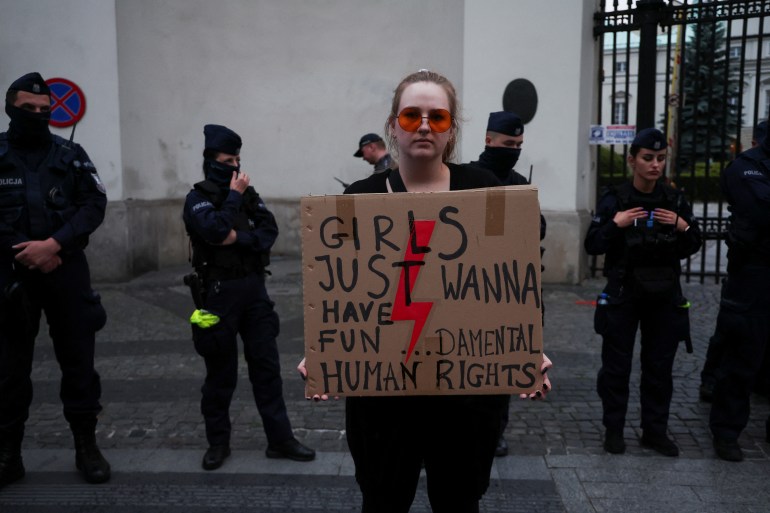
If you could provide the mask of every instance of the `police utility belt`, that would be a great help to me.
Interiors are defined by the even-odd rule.
[[[206,284],[215,281],[223,281],[243,278],[257,274],[266,274],[266,268],[269,264],[269,252],[255,253],[232,246],[228,247],[212,246],[193,238],[192,244],[193,254],[192,261],[195,271]]]
[[[257,255],[256,257],[261,259],[259,263],[252,261],[255,257],[249,258],[246,263],[242,262],[237,265],[229,266],[214,266],[204,263],[196,262],[195,271],[183,277],[183,281],[190,289],[195,306],[199,309],[204,307],[206,294],[212,287],[217,288],[216,283],[224,281],[243,278],[254,275],[264,274],[269,272],[264,268],[269,263],[265,261],[270,255]]]
[[[247,263],[237,267],[227,267],[205,266],[200,268],[196,268],[196,270],[203,280],[207,282],[216,281],[223,281],[244,278],[256,274],[265,274],[266,270],[263,265],[254,263],[254,264]]]

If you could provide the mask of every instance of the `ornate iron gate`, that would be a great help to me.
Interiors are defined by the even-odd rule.
[[[671,145],[666,177],[686,193],[702,225],[705,242],[700,252],[688,259],[684,271],[685,279],[713,277],[716,282],[725,272],[725,230],[728,213],[719,189],[718,176],[734,156],[751,145],[752,129],[759,121],[766,120],[770,111],[770,0],[723,0],[701,1],[647,0],[602,2],[600,11],[595,14],[594,36],[601,41],[597,123],[607,125],[636,125],[637,129],[655,126],[665,132]],[[624,145],[597,146],[598,188],[628,178],[625,159],[628,148]],[[594,259],[592,273],[598,269]]]

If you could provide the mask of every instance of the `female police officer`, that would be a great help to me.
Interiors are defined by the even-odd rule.
[[[603,404],[603,423],[606,429],[604,447],[607,452],[618,454],[625,451],[623,432],[628,401],[633,349],[637,328],[641,326],[641,421],[643,432],[641,443],[666,456],[677,456],[680,450],[666,435],[670,404],[673,390],[672,369],[678,343],[689,338],[688,303],[682,296],[679,281],[681,270],[679,260],[696,252],[701,244],[700,232],[689,205],[680,192],[660,182],[666,162],[666,138],[659,130],[650,128],[639,131],[632,144],[627,160],[633,175],[632,181],[613,188],[600,199],[585,240],[585,248],[590,255],[606,254],[604,272],[608,281],[596,309],[595,330],[603,337],[602,366],[598,374],[597,388]]]
[[[294,438],[282,393],[282,383],[276,338],[279,332],[279,320],[266,290],[264,277],[269,251],[278,236],[278,229],[274,218],[249,182],[249,176],[240,171],[241,137],[225,126],[205,125],[204,174],[207,180],[197,183],[187,197],[183,217],[193,248],[193,265],[203,284],[195,301],[215,318],[192,325],[196,351],[205,359],[207,373],[202,390],[201,410],[206,424],[206,434],[210,446],[203,457],[202,466],[206,471],[219,468],[230,454],[231,425],[229,407],[237,381],[238,359],[237,334],[241,335],[253,393],[264,427],[268,442],[267,457],[309,461],[315,458],[315,451],[305,446]]]

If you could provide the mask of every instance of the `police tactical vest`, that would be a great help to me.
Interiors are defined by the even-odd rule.
[[[741,259],[747,263],[770,264],[770,230],[758,228],[752,221],[740,213],[736,213],[732,209],[727,230],[727,240],[728,246],[732,252],[733,261]],[[770,178],[770,158],[760,145],[741,153],[737,158],[748,162],[756,166],[757,170]],[[725,173],[721,176],[723,190],[725,190]]]
[[[658,208],[679,212],[681,208],[682,195],[670,186],[663,185],[661,190],[657,185],[653,194],[641,194],[634,189],[630,181],[612,189],[618,201],[618,210],[622,211],[641,206],[648,213],[648,217],[639,220],[632,226],[624,230],[624,246],[622,255],[613,267],[611,273],[619,278],[627,285],[629,293],[636,297],[659,302],[673,300],[679,288],[679,265],[676,251],[677,239],[675,227],[658,223],[649,213]]]
[[[51,236],[76,214],[78,207],[74,203],[77,193],[78,182],[88,170],[83,169],[83,163],[77,160],[77,150],[64,139],[55,135],[51,135],[51,145],[37,169],[29,169],[22,159],[10,152],[6,132],[0,135],[0,227],[5,226],[32,239],[42,240]],[[79,247],[84,248],[88,242],[88,237],[84,236],[78,242]]]
[[[639,265],[654,266],[658,265],[669,266],[672,258],[676,259],[676,246],[677,238],[675,227],[661,224],[655,221],[654,216],[649,216],[657,207],[676,212],[680,209],[681,196],[676,190],[667,185],[663,185],[663,194],[649,195],[641,195],[633,187],[632,182],[627,182],[615,188],[615,193],[618,200],[618,210],[622,211],[637,207],[641,207],[648,212],[648,218],[640,219],[633,225],[625,230],[625,260],[627,266],[634,267]]]
[[[269,264],[269,251],[258,253],[234,244],[225,246],[211,245],[194,233],[189,232],[193,250],[192,263],[193,267],[207,280],[228,279],[240,278],[255,273],[264,273],[266,268]],[[259,196],[250,186],[244,193],[241,207],[235,221],[233,229],[237,231],[250,231],[255,225],[251,218],[256,215],[256,205],[259,201]],[[194,184],[194,188],[203,195],[219,210],[230,190],[223,190],[213,182],[206,180]]]

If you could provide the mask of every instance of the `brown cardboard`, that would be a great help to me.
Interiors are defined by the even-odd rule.
[[[308,394],[352,395],[508,394],[534,391],[542,385],[541,367],[543,347],[542,340],[539,233],[539,207],[536,187],[523,186],[435,193],[403,193],[308,197],[301,199],[305,344]],[[410,218],[413,214],[414,237],[410,238]]]

